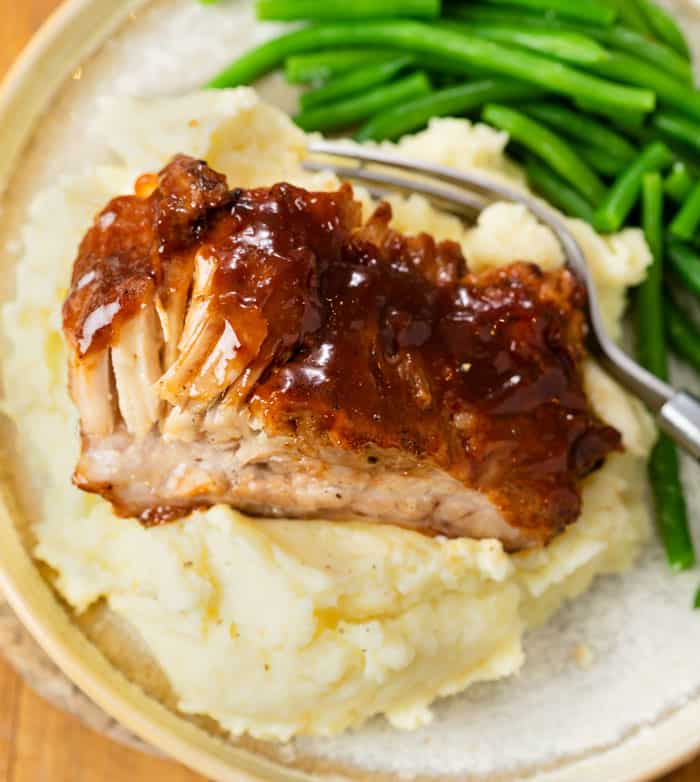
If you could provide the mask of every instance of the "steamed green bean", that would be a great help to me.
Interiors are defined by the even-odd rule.
[[[666,316],[666,329],[669,341],[675,353],[697,371],[700,372],[700,330],[685,312],[680,309],[676,303],[667,299]]]
[[[477,81],[446,88],[391,108],[373,117],[356,133],[355,138],[359,141],[388,139],[393,140],[405,134],[423,128],[433,116],[462,115],[479,108],[488,102],[518,100],[538,97],[541,93],[538,88],[519,82],[502,79],[484,79]]]
[[[693,178],[686,164],[681,161],[677,161],[674,165],[664,181],[664,191],[670,198],[677,202],[683,201],[689,192],[693,185]]]
[[[605,195],[605,187],[597,175],[576,153],[569,144],[547,128],[524,114],[506,106],[495,104],[488,104],[481,113],[484,121],[508,133],[511,139],[526,147],[531,152],[545,161],[564,179],[592,204],[598,203]]]
[[[650,140],[646,136],[651,135],[645,125],[646,115],[641,113],[608,109],[603,110],[584,99],[575,99],[574,106],[581,111],[594,116],[610,124],[611,128],[636,141],[646,142]]]
[[[644,15],[638,5],[637,0],[611,0],[618,13],[618,20],[620,24],[624,25],[632,30],[644,34],[646,37],[651,32]]]
[[[255,5],[257,17],[262,20],[279,20],[283,21],[304,20],[318,21],[399,17],[410,17],[432,19],[439,16],[441,8],[441,0],[257,0]]]
[[[289,56],[285,61],[285,76],[288,83],[297,84],[324,81],[362,66],[388,61],[401,54],[394,50],[349,49],[329,50]]]
[[[643,366],[662,380],[668,379],[668,366],[665,337],[662,281],[663,277],[663,196],[662,181],[658,172],[648,173],[643,177],[642,192],[642,220],[645,236],[653,258],[645,280],[638,288],[637,303],[638,359]],[[695,560],[692,540],[689,533],[686,505],[680,476],[678,456],[675,444],[663,433],[652,452],[649,464],[649,471],[656,509],[657,522],[670,566],[675,570],[685,569],[693,565]]]
[[[621,227],[638,198],[641,188],[644,174],[664,168],[672,162],[673,158],[672,154],[666,145],[661,142],[652,142],[645,147],[640,154],[617,178],[598,207],[594,217],[594,224],[599,231],[610,232],[618,231]]]
[[[609,56],[607,50],[592,38],[573,31],[563,31],[474,23],[450,22],[444,23],[447,28],[472,34],[501,44],[519,46],[575,64],[586,64],[604,61]]]
[[[392,83],[380,86],[359,95],[331,104],[320,106],[300,112],[294,119],[297,124],[307,132],[346,127],[353,124],[394,105],[401,105],[402,103],[429,93],[431,88],[427,76],[422,72],[417,72]]]
[[[674,108],[685,115],[700,119],[700,91],[678,81],[639,57],[621,52],[611,52],[611,56],[603,62],[590,64],[586,67],[599,75],[633,85],[643,85],[656,93],[661,103]]]
[[[676,445],[667,435],[662,432],[652,452],[649,463],[649,473],[655,501],[657,523],[665,548],[668,563],[673,570],[678,571],[689,569],[696,563],[693,544],[688,528],[687,509],[680,474],[680,467]]]
[[[700,298],[700,255],[686,243],[672,239],[667,245],[667,253],[668,267],[678,280],[683,284],[685,288],[696,296]]]
[[[652,0],[637,0],[641,7],[648,24],[654,34],[686,58],[690,60],[690,51],[686,40],[681,30],[673,17],[660,7]]]
[[[618,25],[604,27],[576,22],[552,15],[545,16],[524,12],[518,9],[502,8],[471,4],[454,8],[454,14],[460,19],[467,23],[540,31],[544,30],[576,32],[607,46],[636,56],[653,64],[668,76],[687,84],[692,84],[692,68],[689,62],[670,47],[638,31]]]
[[[586,33],[610,47],[636,56],[651,63],[666,74],[684,83],[692,85],[693,79],[692,68],[688,60],[681,56],[673,49],[625,27],[615,26],[609,28],[602,28],[586,29]]]
[[[617,17],[617,10],[608,3],[591,0],[577,0],[573,2],[569,0],[488,0],[491,4],[517,6],[540,11],[557,13],[564,17],[582,20],[592,23],[603,25],[611,25]]]
[[[637,354],[640,364],[659,378],[666,379],[668,374],[663,313],[663,253],[664,249],[663,228],[663,190],[661,177],[658,172],[651,172],[644,175],[642,179],[642,221],[646,242],[651,252],[652,262],[647,269],[646,277],[637,290]]]
[[[696,152],[700,152],[700,123],[693,122],[684,116],[664,111],[658,111],[652,117],[652,126],[675,141],[679,142],[693,148]]]
[[[530,184],[548,201],[569,216],[578,218],[592,224],[593,210],[588,201],[544,163],[533,156],[528,156],[526,170]]]
[[[417,55],[424,54],[447,58],[469,71],[470,67],[486,68],[496,74],[509,76],[573,98],[584,98],[602,109],[647,112],[655,107],[655,95],[651,90],[629,87],[605,80],[528,51],[507,47],[472,36],[408,20],[370,21],[360,24],[321,24],[294,31],[262,44],[237,59],[210,81],[209,86],[217,88],[248,84],[275,67],[291,54],[343,46],[370,46],[397,48]]]
[[[522,107],[525,112],[539,121],[577,140],[602,150],[625,161],[631,160],[635,154],[635,149],[625,137],[595,119],[558,104],[549,102],[528,103]]]
[[[680,209],[670,225],[669,230],[672,236],[689,242],[695,236],[700,225],[700,182],[696,182],[693,186],[685,198]]]
[[[577,147],[579,153],[584,160],[598,173],[604,176],[610,177],[614,177],[620,174],[627,166],[627,161],[615,156],[604,150],[597,147],[581,145]]]
[[[303,111],[342,99],[388,82],[402,70],[413,63],[413,57],[399,54],[396,58],[382,63],[371,64],[340,75],[317,88],[302,94],[300,98],[300,104]]]

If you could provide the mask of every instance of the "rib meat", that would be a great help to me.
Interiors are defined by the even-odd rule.
[[[334,192],[314,193],[283,183],[265,189],[229,190],[225,178],[199,161],[179,155],[158,175],[139,178],[135,194],[114,199],[96,219],[80,247],[64,312],[64,327],[70,349],[71,390],[82,417],[82,453],[73,478],[79,487],[108,497],[118,512],[155,524],[222,501],[252,514],[298,518],[361,519],[397,524],[431,534],[500,538],[510,550],[544,544],[580,513],[579,481],[621,445],[619,434],[596,419],[583,392],[580,371],[584,330],[582,287],[568,271],[543,272],[533,264],[519,264],[472,275],[456,243],[399,234],[390,228],[391,209],[382,203],[365,224],[349,184]]]

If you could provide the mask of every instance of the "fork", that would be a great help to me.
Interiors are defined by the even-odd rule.
[[[367,185],[374,196],[383,196],[390,192],[419,193],[440,208],[472,220],[492,202],[505,201],[523,204],[542,223],[550,228],[562,247],[568,267],[584,285],[587,293],[588,346],[590,351],[611,376],[646,405],[655,416],[659,428],[690,453],[700,460],[700,401],[687,391],[676,389],[644,369],[622,350],[607,334],[602,320],[596,289],[584,255],[579,245],[560,216],[538,199],[500,182],[483,175],[410,159],[380,150],[346,143],[318,139],[311,141],[306,148],[311,155],[323,155],[355,161],[355,165],[343,165],[328,161],[306,160],[303,165],[308,171],[331,171],[341,178],[353,180]],[[396,170],[418,174],[421,178],[403,177]]]

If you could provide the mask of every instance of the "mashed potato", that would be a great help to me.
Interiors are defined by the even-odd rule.
[[[6,393],[4,408],[17,424],[25,458],[40,487],[42,512],[35,522],[36,556],[55,568],[57,589],[78,613],[102,598],[138,631],[165,672],[184,712],[208,714],[231,732],[284,740],[296,734],[332,735],[382,712],[396,727],[413,728],[430,720],[429,705],[436,697],[456,693],[474,682],[512,675],[523,664],[521,641],[524,630],[545,620],[565,600],[583,592],[597,574],[622,570],[632,563],[650,532],[645,499],[644,463],[655,434],[645,411],[591,362],[585,368],[585,386],[599,415],[623,433],[626,450],[585,481],[582,518],[544,550],[509,556],[496,541],[431,539],[393,526],[252,520],[221,506],[159,528],[145,530],[135,521],[116,518],[105,501],[74,489],[69,479],[78,451],[77,414],[68,396],[60,311],[78,241],[98,208],[115,193],[129,191],[137,174],[161,166],[175,151],[199,156],[227,174],[231,185],[254,186],[285,180],[321,190],[337,186],[333,175],[305,173],[300,166],[306,138],[282,113],[260,102],[252,90],[240,89],[144,102],[124,99],[105,104],[94,130],[113,156],[103,167],[61,180],[36,198],[24,234],[24,256],[19,266],[16,301],[4,307]],[[484,211],[477,225],[467,230],[457,219],[433,211],[421,197],[393,201],[397,229],[459,240],[474,270],[526,258],[551,269],[562,264],[562,253],[553,236],[519,205],[497,204]],[[476,167],[525,187],[521,174],[504,156],[505,135],[465,120],[441,119],[398,145],[403,153],[462,168]],[[627,287],[641,281],[650,256],[640,232],[632,229],[604,239],[581,221],[569,220],[596,278],[608,327],[617,335]]]

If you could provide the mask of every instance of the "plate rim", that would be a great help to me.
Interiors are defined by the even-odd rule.
[[[125,678],[79,630],[39,572],[22,543],[12,517],[18,513],[7,478],[0,478],[0,591],[27,629],[56,665],[101,708],[147,742],[197,772],[219,782],[284,782],[319,779],[306,773],[280,765],[263,756],[222,741],[167,709]],[[53,95],[71,74],[143,0],[64,0],[33,36],[0,83],[0,146],[9,152],[0,159],[0,197],[10,181],[18,159]],[[611,748],[597,752],[581,760],[523,778],[531,782],[583,782],[595,778],[616,782],[646,782],[680,765],[700,751],[700,698],[695,698],[682,707]]]

